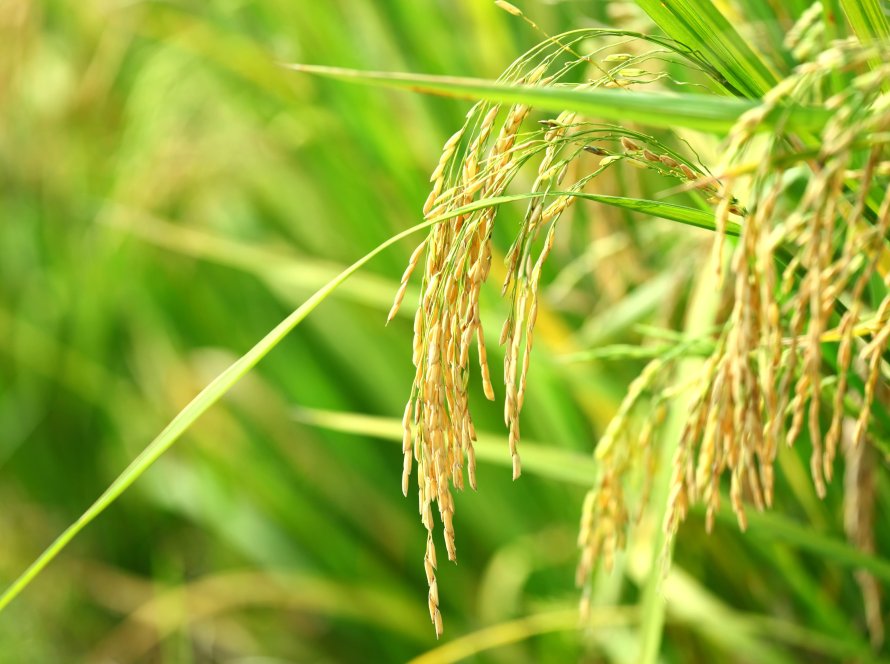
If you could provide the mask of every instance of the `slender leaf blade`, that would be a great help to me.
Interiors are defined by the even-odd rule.
[[[83,529],[103,512],[163,455],[173,446],[187,429],[237,383],[286,336],[346,280],[377,255],[403,238],[455,216],[509,202],[542,196],[539,194],[523,194],[480,200],[425,221],[395,235],[361,258],[322,287],[274,328],[253,347],[221,373],[192,400],[124,470],[86,511],[56,539],[47,548],[0,596],[0,612],[33,581],[37,576]],[[571,195],[696,225],[706,224],[706,213],[670,204],[577,192],[564,192]],[[554,451],[543,448],[531,454],[534,460],[544,466],[556,467],[562,464],[551,458]],[[585,468],[583,464],[575,462],[567,465],[577,470]]]
[[[34,580],[39,573],[66,547],[68,543],[117,499],[165,453],[169,450],[187,429],[237,383],[290,332],[327,298],[334,290],[374,257],[403,238],[441,221],[439,217],[414,226],[390,238],[350,266],[316,292],[275,327],[254,346],[220,374],[200,392],[194,398],[123,471],[87,510],[56,539],[46,549],[0,596],[0,612]]]
[[[596,479],[597,465],[593,457],[564,449],[546,446],[532,441],[522,440],[522,451],[523,469],[547,478],[589,487]],[[298,408],[293,415],[298,421],[323,429],[366,436],[396,442],[402,442],[403,432],[401,421],[393,418],[306,408]],[[477,460],[510,467],[512,462],[507,441],[503,437],[479,432],[474,446]]]
[[[878,0],[841,0],[841,6],[853,30],[859,39],[865,43],[876,41],[890,41],[890,26],[885,12],[889,10],[882,7],[882,3]]]
[[[563,192],[577,197],[628,210],[653,216],[712,231],[717,230],[714,214],[690,207],[645,199],[639,199],[582,192]],[[732,236],[738,236],[741,231],[740,225],[734,222],[727,222],[726,227],[726,234]]]
[[[653,127],[672,128],[682,127],[705,132],[724,133],[729,131],[741,115],[757,106],[756,101],[734,98],[678,93],[629,92],[624,90],[512,85],[481,79],[435,76],[418,74],[378,72],[313,65],[287,64],[283,66],[297,71],[355,83],[410,90],[423,93],[470,99],[483,99],[505,103],[520,103],[555,112],[570,110],[592,117],[625,122],[636,122]],[[788,130],[807,131],[820,129],[830,115],[826,110],[796,106],[778,109],[764,120],[759,129],[766,130],[781,121]]]
[[[735,91],[749,98],[760,97],[778,82],[779,76],[749,45],[714,4],[708,0],[636,0],[639,4],[668,36],[693,49],[701,51],[725,78]]]

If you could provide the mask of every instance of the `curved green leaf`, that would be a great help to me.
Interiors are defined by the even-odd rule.
[[[0,596],[0,612],[67,546],[67,544],[109,506],[166,452],[192,424],[239,381],[289,333],[329,296],[336,288],[379,253],[400,240],[416,232],[429,227],[452,215],[448,215],[425,221],[394,236],[357,261],[326,284],[283,320],[253,347],[221,373],[196,396],[125,469],[87,510],[55,540]]]
[[[109,506],[167,451],[192,424],[227,392],[338,287],[375,256],[405,237],[455,216],[509,202],[543,196],[537,193],[483,199],[418,224],[390,238],[328,282],[208,385],[189,403],[131,463],[84,513],[55,540],[0,596],[0,612],[66,547],[68,543]],[[708,222],[709,214],[679,206],[636,199],[571,192],[554,192],[549,195],[571,195],[703,227],[713,227],[713,220]],[[542,449],[538,452],[532,451],[530,460],[539,458],[542,465],[556,467],[558,460],[551,458],[553,450]],[[576,463],[568,465],[590,478],[589,470]]]
[[[639,4],[668,36],[687,46],[704,54],[707,60],[719,70],[733,89],[749,98],[760,97],[778,82],[779,76],[750,46],[723,15],[715,4],[709,0],[676,0],[669,3],[662,0],[637,0]]]

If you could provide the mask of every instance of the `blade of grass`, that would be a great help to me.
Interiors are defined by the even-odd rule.
[[[816,554],[823,560],[850,569],[863,569],[890,584],[890,562],[878,556],[869,554],[853,547],[847,543],[819,533],[792,520],[774,513],[760,512],[751,512],[749,516],[749,527],[747,534],[756,538],[763,538],[773,541],[783,541]],[[717,517],[728,524],[735,523],[735,516],[727,514],[722,514]]]
[[[587,318],[575,335],[580,346],[600,346],[611,340],[615,340],[624,336],[628,327],[644,319],[659,307],[668,298],[681,287],[688,276],[690,266],[680,265],[670,270],[666,270],[629,292],[625,297],[592,316]]]
[[[890,40],[890,28],[884,8],[879,0],[841,0],[840,4],[854,32],[863,43],[874,41],[885,41]]]
[[[662,344],[647,346],[624,344],[614,344],[570,354],[559,356],[557,361],[568,364],[573,363],[600,361],[621,361],[637,359],[651,359],[677,353],[677,344]],[[679,356],[706,357],[713,351],[713,345],[703,339],[702,343],[691,344],[681,352]]]
[[[141,211],[115,206],[114,213],[100,217],[100,222],[164,249],[252,274],[265,283],[288,304],[300,302],[305,294],[321,287],[345,268],[343,264],[256,245],[174,223]],[[393,294],[399,287],[398,281],[367,273],[353,278],[338,289],[338,295],[375,308],[390,308]],[[409,291],[408,300],[416,295]],[[401,310],[400,315],[409,315]]]
[[[192,229],[184,228],[140,211],[114,206],[114,213],[101,218],[102,223],[125,230],[156,245],[188,255],[215,262],[255,274],[281,292],[292,294],[294,287],[303,284],[323,284],[340,271],[340,266],[254,247]],[[656,201],[582,192],[549,192],[549,196],[568,195],[709,230],[716,230],[712,214],[693,208]],[[345,284],[346,294],[361,302],[374,306],[379,305],[389,307],[399,284],[371,275],[351,287]],[[479,203],[497,205],[532,198],[541,194],[520,194],[508,196],[485,199]],[[738,236],[740,232],[739,224],[729,222],[726,229],[727,235]]]
[[[833,657],[839,660],[860,657],[864,661],[874,661],[872,657],[863,651],[859,644],[851,643],[835,636],[825,634],[818,630],[808,628],[787,620],[759,615],[742,614],[736,618],[737,624],[766,639],[774,639],[808,652],[820,654],[826,657]]]
[[[444,664],[463,661],[485,651],[525,640],[533,636],[555,632],[577,630],[579,626],[578,610],[574,608],[540,613],[486,627],[451,641],[426,652],[409,661],[409,664]],[[637,607],[611,606],[592,611],[588,620],[581,625],[584,629],[596,629],[629,625],[636,620],[638,612]]]
[[[787,1],[781,8],[769,0],[740,0],[729,7],[733,14],[727,18],[731,21],[743,16],[747,24],[756,27],[757,40],[753,45],[757,52],[764,57],[768,57],[784,72],[790,71],[794,64],[794,60],[784,46],[783,42],[786,34],[786,28],[781,19],[780,12],[794,9],[789,7]]]
[[[196,396],[125,469],[87,510],[54,541],[0,596],[0,612],[34,580],[39,573],[66,547],[69,542],[110,505],[164,454],[194,422],[238,382],[290,332],[329,296],[337,287],[378,254],[402,239],[441,221],[445,216],[423,222],[392,237],[361,258],[321,288],[275,327],[252,348],[221,373]]]
[[[525,194],[478,201],[416,225],[393,236],[357,261],[322,287],[274,328],[252,348],[220,374],[197,395],[124,470],[85,512],[40,554],[36,560],[0,595],[0,612],[34,580],[39,573],[66,547],[69,542],[110,505],[166,452],[193,423],[228,391],[335,290],[353,274],[378,254],[402,239],[442,221],[462,214],[512,201],[535,197],[541,194]],[[626,205],[641,210],[658,210],[667,204],[644,205],[646,201],[613,197],[601,197],[591,194],[577,194],[582,197],[615,205]],[[679,221],[687,217],[694,219],[686,211],[666,208],[664,214]]]
[[[146,601],[138,606],[94,648],[88,661],[137,662],[169,636],[198,622],[246,608],[281,608],[327,618],[342,617],[357,623],[374,626],[389,634],[408,637],[413,643],[425,643],[425,632],[415,619],[416,607],[406,598],[386,587],[355,580],[343,584],[303,573],[236,571],[201,578],[164,590],[156,589]]]
[[[524,439],[522,443],[522,458],[524,466],[529,472],[550,478],[589,487],[596,477],[597,465],[592,457],[560,448],[550,447]],[[382,439],[401,443],[403,434],[402,424],[399,419],[351,413],[302,408],[294,410],[294,417],[300,422],[330,430]],[[474,447],[477,460],[508,466],[513,463],[508,451],[509,447],[504,437],[480,432]]]
[[[403,73],[378,72],[303,64],[282,64],[288,68],[300,72],[363,84],[411,90],[417,92],[469,99],[483,99],[505,103],[524,103],[539,109],[557,112],[572,110],[589,116],[666,128],[684,127],[701,131],[721,133],[728,131],[742,114],[757,105],[755,101],[693,94],[633,92],[609,89],[582,89],[510,85],[482,79],[448,77]],[[766,130],[781,122],[788,131],[807,131],[821,129],[828,117],[828,112],[823,109],[795,106],[775,110],[758,128]]]
[[[721,13],[715,4],[709,0],[675,0],[669,3],[659,0],[636,0],[639,4],[668,36],[694,50],[702,52],[710,63],[717,68],[735,91],[749,98],[760,97],[778,82],[778,75],[768,64],[763,61]]]
[[[712,231],[716,231],[716,227],[713,213],[681,205],[645,199],[639,199],[581,192],[562,192],[554,195],[571,195],[588,200],[653,216]],[[738,237],[741,231],[741,226],[734,222],[728,222],[726,226],[726,236]]]
[[[695,579],[691,574],[676,566],[664,577],[662,595],[657,599],[667,612],[666,622],[684,624],[718,647],[724,656],[744,652],[747,661],[768,664],[791,664],[795,659],[778,647],[774,640],[748,628],[744,614],[739,613]],[[634,662],[658,661],[658,658],[649,660],[638,659]],[[655,575],[661,577],[661,570],[655,570]],[[646,614],[642,618],[645,627]],[[727,657],[731,662],[733,657]]]
[[[664,577],[663,568],[672,554],[672,542],[668,540],[663,526],[669,507],[673,475],[673,461],[694,396],[694,391],[687,387],[670,406],[662,436],[662,448],[658,454],[658,473],[654,479],[649,515],[653,522],[654,533],[652,537],[648,573],[643,585],[641,603],[642,609],[638,663],[643,664],[654,664],[658,661],[662,640],[667,607],[662,592],[661,584]],[[719,306],[719,295],[715,292],[710,276],[713,272],[706,268],[697,279],[686,315],[684,332],[693,337],[703,334],[713,323],[714,316]],[[703,362],[700,358],[687,357],[679,363],[674,382],[679,385],[688,385],[688,381],[698,373]]]
[[[750,526],[746,535],[772,540],[779,539],[816,554],[841,566],[852,569],[861,568],[871,572],[890,583],[890,562],[852,547],[849,543],[824,535],[819,535],[787,518],[771,513],[751,512],[749,516]],[[559,479],[589,488],[597,470],[595,460],[591,457],[563,449],[546,447],[530,440],[523,440],[523,463],[530,471],[552,479]],[[401,419],[299,407],[294,412],[294,417],[301,422],[326,429],[400,443],[402,439]],[[477,459],[507,467],[511,464],[506,437],[479,432],[476,447]],[[718,520],[732,526],[736,524],[733,514],[718,513]],[[661,571],[656,564],[655,576],[661,579]],[[692,509],[698,513],[702,508],[697,506]],[[657,551],[660,557],[660,546]]]

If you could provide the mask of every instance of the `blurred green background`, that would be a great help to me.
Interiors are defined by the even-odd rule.
[[[385,239],[417,222],[440,146],[461,122],[469,103],[315,80],[278,67],[278,61],[493,78],[542,36],[484,0],[219,0],[215,2],[149,2],[0,0],[0,566],[0,582],[9,582],[97,496],[196,392],[327,280]],[[80,538],[0,616],[0,662],[402,662],[444,645],[423,661],[534,662],[631,661],[637,640],[635,613],[618,607],[636,602],[641,573],[629,554],[594,582],[594,623],[576,630],[575,537],[586,483],[529,470],[513,484],[505,442],[502,463],[479,465],[479,492],[457,495],[458,566],[443,564],[438,575],[446,637],[438,645],[427,613],[423,534],[413,494],[401,497],[401,449],[388,435],[392,422],[359,420],[352,415],[400,418],[412,379],[411,318],[416,289],[393,324],[383,325],[413,240],[377,258],[326,302]],[[579,207],[560,234],[550,271],[523,422],[525,439],[587,460],[639,363],[564,365],[557,355],[610,342],[639,340],[632,324],[676,325],[707,233],[632,223],[620,213]],[[707,538],[696,513],[681,532],[677,566],[665,581],[668,614],[663,661],[865,661],[861,600],[853,574],[760,531],[742,537],[731,523]],[[527,13],[550,34],[604,22],[629,29],[654,29],[631,2],[527,2]],[[837,539],[844,536],[839,496],[817,503],[796,454],[785,459],[784,516]],[[504,437],[497,406],[486,404],[473,384],[479,429]],[[492,283],[482,302],[494,322],[507,312]],[[638,183],[619,179],[610,193],[633,192]],[[502,253],[509,245],[509,227],[497,239]]]

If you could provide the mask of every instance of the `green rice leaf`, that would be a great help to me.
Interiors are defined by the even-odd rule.
[[[588,487],[594,482],[598,469],[593,457],[564,449],[551,447],[523,439],[522,446],[523,470],[552,479]],[[402,442],[403,431],[400,419],[304,408],[298,408],[294,414],[297,420],[310,425],[334,431],[371,437],[396,442]],[[504,437],[479,432],[474,448],[477,460],[510,467],[512,462],[507,441]]]
[[[674,0],[668,3],[661,0],[637,0],[639,4],[668,36],[692,49],[702,52],[706,58],[725,78],[732,90],[748,98],[760,97],[778,82],[779,76],[750,46],[710,0]]]
[[[411,660],[407,664],[446,664],[464,661],[492,649],[520,642],[537,635],[559,632],[577,630],[579,626],[579,617],[576,607],[532,614],[524,617],[484,627],[432,649]],[[586,630],[601,630],[625,626],[633,623],[637,619],[638,608],[631,606],[600,607],[593,611],[582,625]]]
[[[287,335],[344,282],[374,257],[403,238],[449,218],[484,208],[535,197],[541,194],[525,194],[480,200],[416,225],[390,238],[328,282],[208,385],[178,414],[88,509],[51,544],[0,596],[0,612],[28,586],[45,567],[66,547],[69,542],[108,507],[165,453],[196,420],[220,399]],[[642,200],[566,191],[578,197],[702,227],[713,227],[713,220],[708,221],[708,214],[681,206]],[[576,475],[575,481],[590,481],[593,473],[577,458],[568,463],[558,455],[558,450],[541,449],[526,450],[525,457],[530,464],[553,469],[567,468]],[[480,450],[479,457],[486,454]]]
[[[539,109],[557,112],[571,110],[588,116],[627,122],[635,122],[654,127],[673,128],[682,127],[707,132],[723,133],[729,131],[740,116],[757,105],[756,101],[692,94],[637,92],[630,93],[622,90],[511,85],[483,79],[449,77],[404,73],[392,73],[298,64],[282,65],[297,71],[345,81],[465,99],[483,99],[505,103],[523,103]],[[826,110],[806,107],[789,107],[775,110],[759,128],[765,131],[780,122],[789,130],[808,131],[821,129],[829,115]]]
[[[847,543],[817,532],[811,527],[807,527],[779,514],[767,512],[752,512],[749,516],[749,528],[746,535],[759,539],[763,538],[773,541],[782,541],[804,550],[812,552],[827,563],[854,570],[866,570],[886,583],[890,583],[890,562],[876,555],[862,551]],[[728,523],[736,521],[732,515],[726,514],[718,517]]]
[[[125,469],[87,510],[54,541],[0,596],[0,612],[34,580],[39,573],[65,548],[70,541],[107,508],[169,449],[193,423],[223,396],[339,286],[374,257],[403,238],[433,225],[445,217],[439,217],[414,226],[394,236],[357,261],[316,292],[274,328],[253,347],[221,373],[196,396]]]
[[[886,11],[879,0],[841,0],[841,5],[853,30],[859,39],[865,43],[873,41],[885,41],[890,40],[890,26],[887,19]]]
[[[685,206],[644,199],[638,199],[598,194],[563,192],[572,195],[604,204],[674,221],[687,225],[713,231],[717,230],[713,213]],[[727,222],[726,229],[726,235],[737,237],[741,231],[741,227],[736,222]]]

